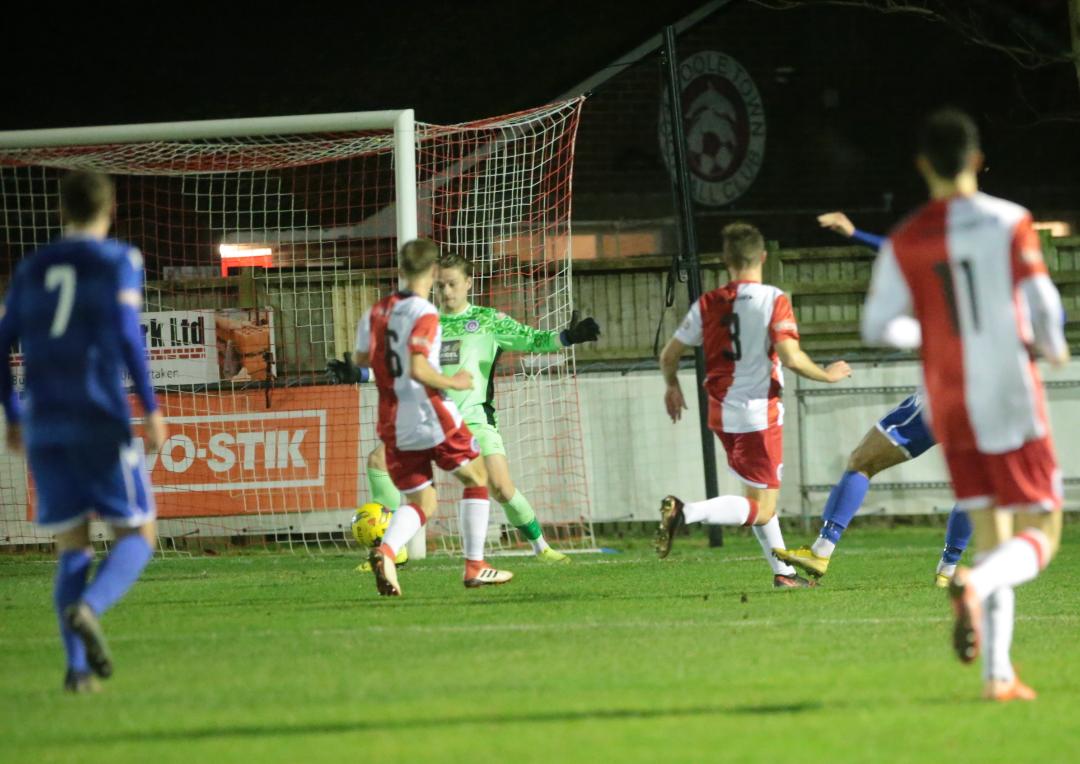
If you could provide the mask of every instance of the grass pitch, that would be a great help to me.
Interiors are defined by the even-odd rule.
[[[1041,693],[1037,703],[1000,706],[979,701],[979,669],[959,665],[948,648],[950,618],[944,594],[930,585],[943,532],[932,528],[850,531],[818,590],[776,591],[751,535],[730,533],[724,549],[707,550],[702,537],[679,537],[670,559],[659,563],[644,539],[615,543],[621,554],[577,556],[569,567],[549,568],[526,558],[501,561],[518,575],[509,586],[467,592],[460,584],[460,565],[441,557],[413,564],[402,573],[403,600],[380,600],[370,577],[353,573],[357,556],[321,554],[155,560],[134,592],[105,618],[117,671],[99,696],[66,697],[60,690],[63,664],[51,604],[52,562],[0,556],[0,760],[7,762],[311,762],[315,761],[610,762],[704,761],[833,762],[1080,761],[1080,551],[1080,526],[1068,525],[1062,553],[1042,578],[1018,591],[1014,657],[1023,678]]]

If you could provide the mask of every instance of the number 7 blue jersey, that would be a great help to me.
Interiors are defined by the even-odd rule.
[[[9,422],[18,423],[24,418],[27,446],[91,443],[121,443],[130,440],[130,409],[123,378],[125,368],[131,375],[137,392],[147,412],[157,409],[147,367],[145,346],[138,317],[143,281],[142,257],[137,249],[121,242],[80,237],[58,239],[20,262],[7,295],[0,327],[0,393]],[[7,354],[16,342],[21,343],[25,372],[24,413],[12,390]]]

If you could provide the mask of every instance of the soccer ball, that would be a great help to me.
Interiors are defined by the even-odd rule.
[[[354,515],[351,522],[352,533],[357,543],[365,547],[373,548],[379,545],[391,519],[392,513],[388,511],[386,507],[378,503],[372,502],[365,504],[358,509]]]

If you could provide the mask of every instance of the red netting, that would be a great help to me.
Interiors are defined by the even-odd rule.
[[[329,384],[325,362],[351,351],[357,321],[365,308],[396,284],[394,257],[397,245],[392,134],[390,130],[0,151],[0,179],[5,233],[0,254],[0,282],[9,277],[19,259],[58,234],[57,179],[66,169],[89,168],[113,173],[119,187],[115,236],[140,246],[146,260],[146,327],[157,390],[172,424],[171,440],[151,464],[163,536],[170,539],[221,537],[302,541],[341,539],[355,507],[369,498],[362,461],[374,444],[375,388]],[[574,101],[460,126],[416,126],[418,230],[474,260],[477,266],[475,302],[492,305],[543,329],[563,328],[571,309],[569,221],[573,149],[580,103]],[[572,353],[508,358],[500,367],[496,398],[515,483],[529,496],[542,522],[578,540],[590,538]],[[28,492],[24,460],[0,452],[0,544],[30,543],[47,538],[27,522]],[[456,512],[449,503],[429,532],[456,548]],[[455,501],[461,489],[445,486],[444,498]],[[506,522],[497,506],[492,513],[493,526]]]

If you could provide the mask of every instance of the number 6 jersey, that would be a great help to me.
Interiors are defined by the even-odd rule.
[[[435,371],[440,371],[441,329],[437,310],[431,302],[407,291],[398,291],[379,301],[363,315],[358,325],[356,351],[368,354],[379,394],[378,424],[377,431],[380,438],[388,447],[405,451],[420,451],[436,447],[461,424],[462,418],[455,404],[441,391],[426,387],[411,378],[412,354],[423,354]]]
[[[783,383],[781,366],[775,351],[775,343],[787,338],[798,339],[798,331],[790,301],[781,289],[754,281],[734,281],[703,295],[691,308],[675,334],[675,339],[687,346],[703,345],[706,365],[706,387],[710,400],[710,428],[728,433],[740,433],[760,431],[783,424],[783,407],[780,400]]]

